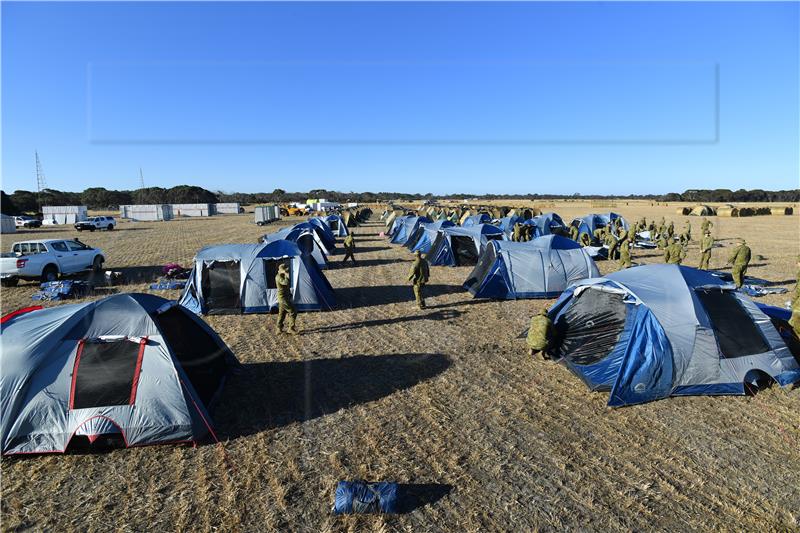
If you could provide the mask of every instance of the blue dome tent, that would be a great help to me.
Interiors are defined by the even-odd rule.
[[[757,383],[769,377],[782,386],[800,381],[799,353],[793,353],[769,317],[745,295],[708,272],[682,266],[661,264],[636,267],[576,283],[565,291],[550,311],[556,330],[555,355],[593,390],[610,391],[609,406],[636,404],[678,395],[698,395],[745,394],[746,383]]]
[[[484,246],[491,240],[506,240],[506,235],[498,227],[486,224],[481,224],[469,227],[446,227],[440,229],[426,257],[431,265],[438,266],[456,266],[475,265]]]
[[[555,235],[550,235],[527,242],[493,241],[489,242],[482,253],[475,267],[463,285],[476,298],[514,299],[527,298],[553,298],[558,296],[571,284],[580,280],[601,276],[594,262],[579,244],[570,239]]]
[[[336,305],[334,291],[312,257],[303,254],[294,242],[282,239],[258,245],[250,244],[234,244],[206,247],[199,251],[194,260],[194,266],[179,303],[197,314],[267,313],[278,308],[275,279],[279,265],[283,263],[288,266],[291,278],[293,302],[298,311],[322,310],[331,309]]]

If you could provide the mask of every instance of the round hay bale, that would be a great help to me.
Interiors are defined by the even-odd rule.
[[[756,210],[752,208],[748,207],[743,207],[739,209],[738,217],[742,217],[749,216],[753,216],[756,214]]]
[[[735,217],[739,216],[739,209],[735,207],[729,206],[718,207],[716,212],[717,216],[722,217]]]
[[[687,207],[680,207],[676,209],[676,214],[681,215],[688,215],[692,212],[691,208]]]
[[[783,214],[786,215],[792,215],[793,213],[793,207],[785,207],[783,210]]]

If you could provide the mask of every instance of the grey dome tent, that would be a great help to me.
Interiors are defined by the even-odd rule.
[[[76,435],[93,442],[99,437],[120,438],[126,446],[198,441],[213,433],[212,422],[208,412],[222,388],[228,372],[238,364],[230,350],[208,325],[179,305],[154,295],[140,294],[119,294],[89,303],[66,305],[44,309],[28,308],[3,317],[0,387],[0,440],[3,454],[63,453]]]
[[[622,216],[612,212],[602,214],[590,214],[583,217],[575,218],[570,225],[577,227],[579,231],[579,234],[586,233],[593,239],[593,233],[597,228],[602,228],[619,219],[623,228],[627,230],[629,226],[628,222]]]
[[[475,267],[463,285],[476,298],[514,299],[527,298],[553,298],[558,296],[571,284],[580,280],[601,276],[594,262],[578,243],[570,239],[555,235],[536,238],[528,242],[494,241],[489,242],[482,253]]]
[[[303,254],[310,255],[321,269],[327,268],[329,252],[320,237],[320,231],[318,227],[309,223],[300,223],[263,236],[261,239],[261,243],[268,243],[280,240],[288,240],[295,243]]]
[[[576,283],[564,292],[550,312],[556,331],[554,354],[593,390],[611,391],[608,405],[617,406],[641,403],[677,395],[701,395],[744,394],[746,385],[770,378],[782,386],[800,381],[799,353],[793,353],[771,319],[745,295],[708,272],[677,265],[660,264],[636,267]]]
[[[434,222],[422,222],[417,228],[414,233],[406,242],[404,246],[413,252],[420,251],[423,253],[428,253],[440,229],[447,227],[452,227],[456,224],[448,220],[442,219]]]
[[[278,309],[277,290],[275,279],[280,263],[287,264],[291,276],[293,302],[298,311],[324,310],[331,309],[336,305],[334,291],[315,261],[308,255],[302,254],[296,243],[286,240],[278,240],[263,244],[234,244],[206,247],[199,251],[194,260],[194,266],[179,303],[195,313],[212,314],[267,313]]]
[[[461,266],[468,265],[475,265],[484,246],[491,240],[506,240],[506,235],[500,228],[486,224],[480,224],[468,227],[462,227],[458,226],[441,228],[438,233],[426,257],[431,265]]]
[[[488,214],[484,213],[478,213],[480,214],[467,216],[461,225],[463,227],[470,227],[481,224],[488,224],[491,222],[491,218]]]
[[[533,226],[533,237],[539,237],[553,234],[568,235],[568,231],[561,218],[557,213],[544,213],[526,221],[522,224]],[[513,225],[511,228],[513,232]]]
[[[395,229],[390,242],[393,244],[400,244],[404,245],[414,234],[421,223],[432,223],[431,219],[427,217],[412,216],[408,216],[398,220],[401,221]]]

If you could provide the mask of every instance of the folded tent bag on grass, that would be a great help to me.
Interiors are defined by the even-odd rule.
[[[334,505],[332,510],[334,514],[342,514],[391,513],[398,513],[398,483],[384,482],[368,483],[364,481],[340,481],[337,485]]]

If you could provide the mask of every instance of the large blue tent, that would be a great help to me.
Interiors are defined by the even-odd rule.
[[[526,242],[494,241],[488,243],[475,266],[463,286],[477,298],[513,299],[526,298],[552,298],[558,296],[572,283],[588,278],[601,276],[594,262],[578,243],[567,238],[555,235],[549,235]]]
[[[487,224],[491,222],[491,218],[488,214],[484,213],[479,214],[466,217],[462,224],[462,227],[471,227],[477,225],[483,224]]]
[[[636,267],[576,283],[564,292],[550,312],[556,331],[554,354],[592,389],[610,391],[609,406],[636,404],[677,395],[701,395],[744,394],[748,385],[770,379],[784,386],[800,381],[800,353],[793,353],[769,316],[741,292],[708,272],[677,265],[661,264]]]
[[[568,234],[567,228],[559,215],[555,213],[544,213],[522,223],[533,226],[533,237],[539,237],[554,234]]]
[[[479,255],[485,245],[491,240],[506,240],[506,235],[498,227],[486,224],[480,224],[469,227],[445,227],[440,229],[427,255],[427,259],[431,265],[462,266],[476,264]]]
[[[431,246],[435,239],[440,229],[448,227],[452,227],[456,224],[446,219],[441,219],[430,223],[424,222],[420,224],[414,233],[406,242],[404,246],[413,252],[419,251],[427,254],[430,250]]]
[[[621,224],[624,229],[629,229],[629,224],[622,216],[612,212],[603,214],[590,214],[583,217],[575,218],[570,225],[577,227],[579,231],[579,234],[586,233],[593,238],[593,234],[596,229],[605,227],[619,218]]]
[[[297,310],[304,311],[332,309],[336,304],[334,292],[330,284],[311,256],[303,254],[294,242],[282,239],[262,244],[231,244],[206,247],[199,251],[194,260],[194,266],[180,301],[182,305],[196,313],[211,314],[266,313],[277,309],[277,287],[275,279],[279,265],[284,263],[288,267],[291,279],[292,300]]]
[[[295,243],[303,254],[312,256],[320,268],[327,268],[328,258],[329,252],[325,246],[320,236],[321,230],[315,225],[306,222],[297,224],[263,236],[261,242],[268,243],[280,240],[288,240]]]
[[[396,228],[393,234],[390,242],[394,244],[405,244],[409,238],[413,235],[421,223],[432,223],[431,219],[427,217],[413,216],[403,217],[400,223]]]

